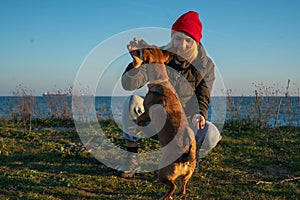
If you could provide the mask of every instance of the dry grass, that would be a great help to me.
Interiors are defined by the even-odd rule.
[[[262,128],[267,127],[271,127],[275,128],[282,125],[282,124],[292,126],[300,126],[299,116],[300,108],[300,95],[295,93],[291,94],[290,91],[290,80],[288,80],[286,87],[280,87],[276,85],[269,86],[263,83],[255,84],[254,85],[255,88],[253,101],[249,102],[247,98],[250,97],[242,97],[236,98],[232,95],[232,91],[228,90],[226,95],[227,103],[227,111],[230,115],[230,119],[237,120],[243,119],[258,125]],[[279,116],[283,116],[283,119],[279,119]]]

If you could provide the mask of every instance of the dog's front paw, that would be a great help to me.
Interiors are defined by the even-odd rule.
[[[137,123],[137,125],[142,126],[146,126],[150,123],[151,119],[150,119],[149,115],[144,112],[143,114],[138,117],[136,121]]]

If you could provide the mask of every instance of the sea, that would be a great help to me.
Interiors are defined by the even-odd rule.
[[[212,96],[209,108],[209,120],[216,123],[221,123],[229,120],[242,119],[247,119],[273,126],[285,126],[289,125],[296,126],[300,126],[300,97],[296,96],[290,97],[285,97],[273,96],[269,97],[241,96],[222,97],[218,96]],[[8,118],[10,119],[20,117],[24,114],[32,113],[33,118],[49,118],[54,117],[59,118],[68,117],[72,117],[72,96],[37,96],[33,97],[11,96],[0,96],[0,118]],[[93,98],[93,108],[99,118],[104,119],[113,119],[117,121],[121,120],[122,111],[124,102],[127,97],[121,96],[117,97],[105,96],[97,96]]]

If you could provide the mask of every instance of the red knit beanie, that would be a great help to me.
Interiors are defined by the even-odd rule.
[[[197,12],[193,11],[190,11],[180,16],[175,22],[172,27],[172,35],[174,31],[180,31],[188,34],[189,35],[199,44],[202,37],[202,24],[199,18],[199,16]]]

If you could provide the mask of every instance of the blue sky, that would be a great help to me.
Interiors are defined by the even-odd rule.
[[[225,85],[226,89],[231,89],[235,95],[253,95],[255,88],[253,83],[261,83],[271,86],[275,84],[280,89],[286,85],[289,78],[291,82],[290,89],[292,94],[299,95],[298,91],[300,87],[300,16],[299,11],[300,1],[296,0],[211,0],[207,1],[201,0],[178,1],[170,0],[158,0],[146,1],[138,0],[122,1],[112,0],[108,1],[90,0],[0,0],[0,66],[1,70],[0,79],[0,95],[11,95],[17,85],[22,84],[31,90],[34,95],[40,95],[45,91],[53,91],[67,88],[73,84],[77,73],[84,60],[95,47],[107,39],[115,35],[129,30],[146,27],[156,27],[170,29],[174,21],[183,13],[192,10],[199,12],[203,27],[203,37],[202,41],[208,53],[215,62]],[[116,73],[122,73],[127,64],[124,60],[124,65],[116,68]],[[98,95],[105,95],[108,91],[99,91]],[[104,84],[110,84],[109,80]]]

